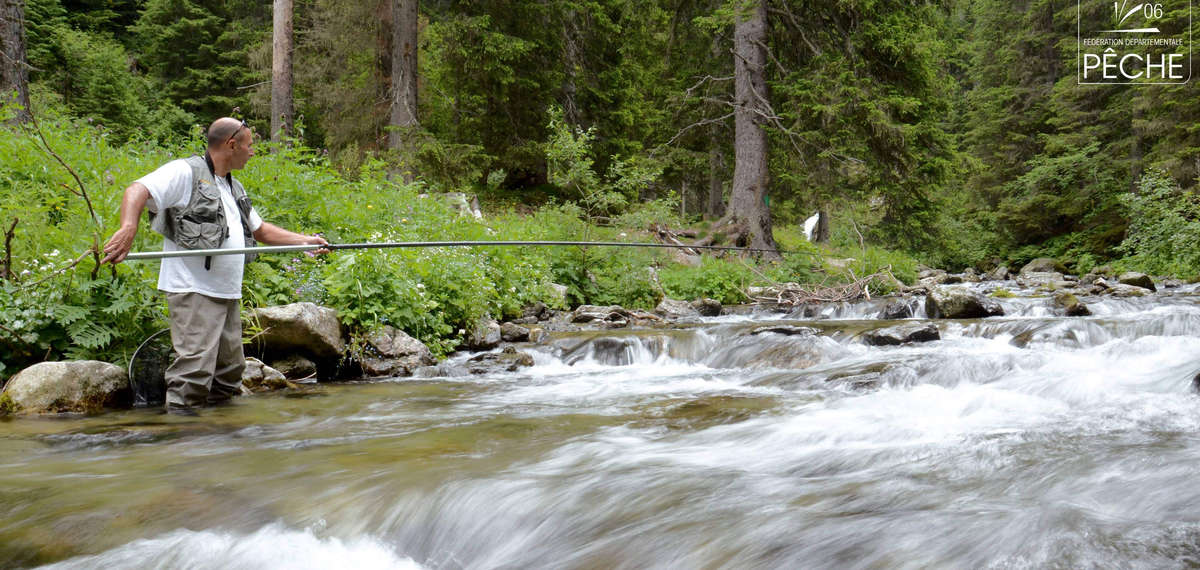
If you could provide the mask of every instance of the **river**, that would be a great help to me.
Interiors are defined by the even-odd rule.
[[[664,330],[563,333],[532,351],[534,367],[490,376],[410,378],[316,386],[309,391],[253,396],[189,419],[136,410],[83,418],[18,419],[0,423],[0,567],[109,568],[884,568],[1171,567],[1200,565],[1200,487],[1193,479],[1200,463],[1200,398],[1191,385],[1200,368],[1200,297],[1188,287],[1138,299],[1087,298],[1093,317],[1057,317],[1044,297],[1002,299],[1007,315],[980,320],[937,320],[941,341],[879,348],[861,343],[862,331],[896,323],[874,320],[880,302],[830,306],[808,318],[773,313],[717,317]]]

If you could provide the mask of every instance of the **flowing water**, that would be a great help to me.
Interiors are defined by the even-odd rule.
[[[562,334],[534,351],[535,367],[489,376],[412,378],[321,386],[309,392],[255,396],[189,419],[132,411],[85,418],[21,419],[0,423],[0,567],[52,564],[58,568],[872,568],[1176,567],[1200,565],[1200,487],[1193,478],[1200,463],[1200,400],[1191,385],[1200,368],[1200,297],[1188,289],[1131,300],[1085,298],[1096,315],[1082,318],[1056,317],[1044,297],[1003,300],[1008,317],[937,322],[941,341],[877,348],[860,341],[862,331],[896,323],[873,320],[878,302],[828,307],[806,318],[774,314],[715,318],[666,330]]]

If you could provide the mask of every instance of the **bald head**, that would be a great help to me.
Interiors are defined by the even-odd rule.
[[[231,139],[244,128],[248,128],[243,121],[229,117],[223,117],[213,122],[209,127],[207,133],[207,144],[209,149],[215,149]]]

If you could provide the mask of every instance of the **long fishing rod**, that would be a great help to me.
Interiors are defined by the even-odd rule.
[[[149,260],[179,257],[192,257],[245,254],[249,253],[262,254],[313,251],[321,249],[336,250],[400,248],[451,247],[512,246],[527,246],[531,247],[552,246],[640,247],[721,250],[751,252],[766,252],[783,253],[772,249],[723,246],[623,242],[544,241],[424,241],[422,242],[375,242],[319,245],[314,244],[217,249],[200,249],[152,252],[135,252],[127,255],[124,260]]]

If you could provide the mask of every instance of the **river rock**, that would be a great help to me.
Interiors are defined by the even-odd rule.
[[[243,372],[242,381],[243,387],[253,392],[263,392],[288,388],[299,388],[297,384],[290,382],[283,373],[255,358],[246,358],[246,366]]]
[[[926,298],[925,310],[928,318],[938,318],[961,319],[1003,315],[1004,311],[999,302],[962,287],[937,287],[932,289]]]
[[[20,414],[39,414],[69,412],[94,413],[106,408],[128,408],[132,406],[132,395],[126,370],[110,363],[91,361],[42,362],[26,368],[9,380],[3,391],[20,407]]]
[[[402,330],[387,325],[367,335],[366,340],[368,350],[360,362],[365,375],[377,377],[393,377],[410,375],[415,369],[425,366],[433,365],[436,361],[428,347]]]
[[[691,301],[691,305],[702,317],[712,317],[719,316],[722,311],[722,304],[717,300],[709,298],[702,298]]]
[[[772,325],[754,329],[748,334],[752,336],[757,335],[771,333],[789,336],[810,336],[819,334],[821,330],[810,327],[787,325]]]
[[[337,359],[346,348],[336,310],[305,302],[286,305],[260,308],[252,310],[252,318],[257,321],[263,332],[257,337],[256,341],[263,354],[280,355],[297,352],[319,359]]]
[[[1002,281],[1010,279],[1010,269],[1005,265],[1000,265],[983,274],[983,280],[994,281]]]
[[[629,311],[617,305],[607,306],[581,305],[573,311],[571,318],[571,322],[576,323],[592,323],[597,321],[612,322],[627,322],[632,315]]]
[[[522,319],[534,319],[529,323],[545,320],[549,317],[551,311],[547,305],[541,301],[537,301],[531,305],[524,307],[522,311]]]
[[[504,322],[500,327],[501,339],[506,342],[523,342],[529,340],[530,334],[530,329],[510,322]]]
[[[887,303],[877,316],[877,318],[885,320],[892,320],[910,318],[915,315],[915,301],[910,299],[893,299]]]
[[[549,339],[549,335],[544,328],[536,327],[531,327],[529,330],[528,341],[532,343],[539,344],[545,343]]]
[[[862,335],[863,343],[874,346],[887,346],[940,340],[940,334],[937,326],[931,323],[922,324],[912,323],[868,331]]]
[[[1067,316],[1087,316],[1091,315],[1091,310],[1072,293],[1063,291],[1058,293],[1054,297],[1054,304],[1063,310]]]
[[[1121,283],[1108,283],[1101,279],[1096,282],[1098,286],[1103,284],[1104,288],[1102,294],[1118,297],[1140,297],[1150,293],[1151,291],[1143,287],[1133,285],[1129,285]]]
[[[1022,287],[1033,288],[1042,287],[1052,289],[1060,288],[1064,286],[1070,286],[1063,274],[1058,272],[1024,272],[1017,276],[1016,282]]]
[[[302,379],[311,377],[316,375],[318,371],[317,364],[302,355],[296,354],[292,354],[270,362],[269,367],[278,371],[286,377],[290,379]]]
[[[695,318],[699,317],[700,313],[689,302],[673,299],[665,298],[654,308],[654,313],[670,320],[677,320]]]
[[[467,335],[467,337],[464,341],[463,348],[474,351],[489,350],[498,346],[502,339],[501,334],[501,326],[494,320],[486,317],[479,320]]]
[[[480,375],[489,374],[501,371],[513,372],[523,367],[528,367],[534,365],[534,359],[530,354],[518,351],[512,347],[506,347],[501,353],[487,353],[476,355],[467,361],[466,366],[471,374]]]
[[[918,276],[918,284],[928,287],[932,287],[943,284],[950,278],[949,274],[944,270],[936,269],[930,269],[919,272]]]
[[[1143,288],[1153,292],[1157,291],[1152,279],[1145,274],[1137,272],[1126,272],[1121,274],[1118,278],[1119,283]]]
[[[1020,269],[1019,273],[1020,277],[1030,273],[1057,273],[1064,274],[1068,272],[1067,268],[1059,260],[1052,258],[1044,257],[1032,260]]]

